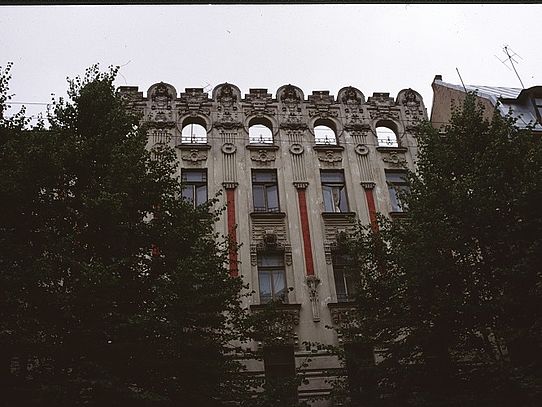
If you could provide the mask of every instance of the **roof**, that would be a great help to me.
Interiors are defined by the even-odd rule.
[[[498,106],[499,110],[503,116],[510,114],[516,121],[516,125],[520,128],[525,128],[529,125],[534,125],[534,129],[538,130],[542,130],[542,125],[538,123],[536,115],[531,106],[520,101],[520,95],[526,91],[520,88],[498,87],[475,85],[465,85],[465,86],[447,83],[441,80],[440,76],[436,76],[433,83],[445,87],[463,92],[475,92],[478,96],[489,100],[494,106]]]

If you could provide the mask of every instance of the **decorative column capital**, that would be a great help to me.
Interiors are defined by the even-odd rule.
[[[376,183],[371,181],[362,181],[361,184],[363,188],[367,190],[371,190],[375,188]]]
[[[298,182],[293,182],[294,187],[299,190],[303,190],[307,188],[309,184],[309,182],[303,181],[296,181]]]
[[[226,181],[228,182],[223,182],[222,185],[226,190],[231,189],[236,189],[237,185],[238,187],[238,182],[230,181]]]

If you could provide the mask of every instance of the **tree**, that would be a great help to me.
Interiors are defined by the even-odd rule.
[[[241,366],[230,355],[235,351],[232,342],[244,340],[238,328],[244,317],[240,306],[241,280],[231,277],[224,266],[229,246],[212,231],[217,217],[216,198],[197,208],[180,198],[182,185],[176,176],[175,152],[165,147],[146,152],[146,129],[128,109],[112,86],[118,69],[101,72],[96,65],[87,70],[84,77],[69,81],[69,100],[54,101],[47,128],[41,123],[29,129],[23,112],[11,118],[0,116],[0,310],[0,339],[3,398],[13,405],[138,405],[153,406],[186,405],[217,406],[229,391],[228,384]],[[1,112],[6,109],[10,65],[0,74]]]
[[[358,341],[380,349],[386,359],[375,367],[379,391],[389,397],[381,399],[412,406],[536,405],[542,394],[541,326],[542,270],[542,214],[539,209],[542,198],[542,141],[539,135],[517,128],[509,117],[501,117],[496,110],[491,121],[483,120],[483,107],[476,106],[475,95],[469,93],[462,107],[455,110],[450,122],[441,134],[428,123],[421,123],[418,133],[420,151],[416,171],[408,174],[410,191],[401,193],[402,203],[408,210],[407,217],[391,221],[380,217],[378,232],[361,225],[344,246],[352,258],[351,274],[357,280],[356,319],[342,332]]]

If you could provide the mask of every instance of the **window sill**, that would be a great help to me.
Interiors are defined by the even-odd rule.
[[[312,146],[315,151],[343,151],[344,149],[344,147],[339,145],[331,144],[316,144]]]
[[[202,150],[207,150],[211,149],[211,145],[204,143],[181,143],[174,146],[177,148],[183,150],[195,150],[193,149]]]
[[[400,211],[390,211],[389,213],[390,217],[395,218],[404,218],[408,217],[408,212]]]
[[[353,218],[357,215],[356,214],[355,212],[322,212],[322,217],[325,219],[342,219]]]
[[[354,301],[343,301],[339,302],[331,302],[327,303],[328,308],[331,309],[355,309],[356,305]]]
[[[286,217],[286,213],[284,212],[250,212],[250,217],[254,219],[282,219]]]
[[[246,149],[251,150],[278,150],[279,146],[275,144],[269,143],[253,143],[246,145]]]
[[[287,311],[299,312],[301,309],[301,304],[297,303],[275,303],[275,307],[280,310]],[[265,310],[269,303],[266,303],[262,304],[254,304],[250,305],[250,310],[254,312],[261,311]]]
[[[408,151],[409,150],[405,147],[395,147],[381,146],[377,146],[376,149],[377,151],[382,152],[389,152],[404,153]]]

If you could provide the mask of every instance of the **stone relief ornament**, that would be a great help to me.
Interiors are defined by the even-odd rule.
[[[171,104],[172,96],[169,91],[167,86],[161,81],[156,87],[151,98],[152,102],[151,109],[162,109],[171,110]]]
[[[393,166],[400,167],[406,165],[406,160],[402,154],[398,154],[398,153],[393,152],[385,155],[382,159],[385,162]]]
[[[311,303],[311,309],[314,323],[320,320],[319,306],[318,301],[319,303],[318,292],[318,287],[320,283],[320,279],[314,275],[306,276],[306,282],[309,294],[309,298]]]
[[[321,161],[332,164],[342,161],[342,157],[341,153],[336,151],[330,150],[325,150],[327,151],[322,151],[318,152],[318,159]]]
[[[196,149],[192,149],[187,152],[183,154],[182,154],[181,158],[185,161],[196,163],[200,161],[203,161],[207,159],[207,152]]]
[[[379,108],[375,110],[373,109],[369,110],[369,115],[372,120],[379,118],[386,119],[392,119],[399,120],[399,112],[395,110],[391,110],[388,108]]]
[[[368,147],[362,144],[358,144],[355,148],[355,152],[359,155],[364,156],[368,154],[369,152],[369,151]]]
[[[412,89],[408,89],[405,93],[404,98],[402,101],[402,104],[409,107],[417,107],[420,105],[420,101],[418,99],[416,94]]]
[[[290,85],[287,85],[284,89],[283,93],[281,97],[281,102],[288,105],[297,105],[301,100],[300,96],[298,95],[297,91],[294,86]]]
[[[295,155],[299,155],[303,154],[304,150],[303,146],[302,145],[298,143],[295,143],[291,145],[289,149],[290,152]]]
[[[227,106],[231,106],[233,103],[237,101],[237,98],[233,91],[233,90],[232,86],[226,83],[220,89],[218,93],[217,100],[222,104]]]
[[[361,99],[358,95],[356,91],[353,87],[348,87],[345,91],[345,92],[342,98],[342,103],[346,105],[357,105],[361,104]]]
[[[274,152],[272,152],[264,150],[259,150],[251,152],[251,159],[254,161],[261,162],[259,163],[266,164],[275,160],[276,157]]]
[[[230,143],[224,143],[222,147],[221,146],[221,151],[225,154],[232,154],[236,152],[236,147],[234,144]]]

